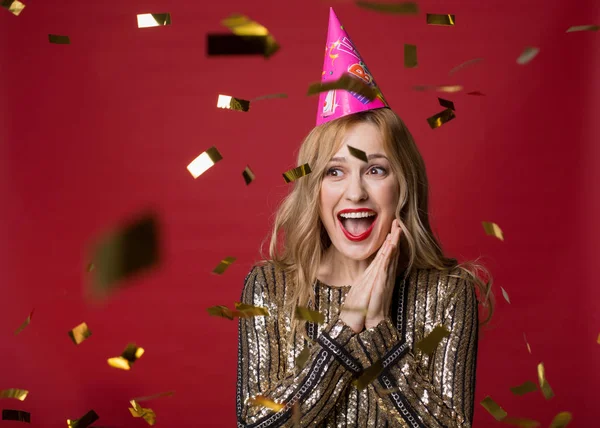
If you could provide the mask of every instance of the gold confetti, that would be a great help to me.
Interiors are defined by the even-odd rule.
[[[155,412],[151,409],[147,408],[143,408],[134,400],[130,400],[130,403],[133,407],[128,409],[133,417],[141,417],[150,425],[154,425],[156,422],[156,416]]]
[[[417,59],[417,46],[415,45],[408,44],[404,44],[404,64],[405,68],[412,68],[417,67],[418,64]]]
[[[131,401],[140,402],[153,400],[155,399],[164,397],[173,396],[175,393],[175,391],[169,391],[161,393],[160,393],[149,396],[135,398]]]
[[[91,336],[91,332],[88,328],[87,323],[83,322],[68,332],[69,335],[75,344],[78,345]]]
[[[171,17],[170,13],[151,14],[147,13],[148,14],[137,14],[137,20],[138,28],[145,28],[171,25]]]
[[[250,101],[245,100],[226,95],[219,94],[218,98],[217,107],[220,108],[232,110],[237,111],[248,112],[250,107]]]
[[[144,352],[144,349],[133,344],[128,344],[126,348],[121,355],[122,356],[110,358],[107,361],[111,367],[120,369],[125,370],[130,370],[134,362],[142,356]]]
[[[406,2],[384,3],[379,3],[362,1],[358,0],[355,4],[360,7],[371,10],[383,13],[394,14],[418,14],[418,5],[414,2]]]
[[[383,365],[381,360],[378,360],[369,367],[363,371],[363,373],[356,379],[352,382],[355,387],[360,391],[365,389],[368,385],[376,379],[383,370]]]
[[[312,172],[310,167],[308,163],[303,165],[287,171],[283,175],[284,179],[286,183],[289,183],[307,175]]]
[[[600,344],[600,334],[599,334],[597,339],[597,343]]]
[[[16,410],[8,409],[3,409],[2,412],[2,420],[6,420],[17,421],[23,422],[30,423],[30,413],[25,411]]]
[[[15,330],[14,335],[18,335],[22,330],[30,324],[34,311],[34,309],[33,309],[24,322]]]
[[[515,426],[522,428],[535,428],[540,426],[540,422],[530,419],[520,418],[507,417],[502,420],[503,423]]]
[[[450,335],[450,333],[444,326],[438,325],[424,338],[417,343],[416,347],[426,354],[429,355],[433,354],[433,353],[441,341],[446,337]]]
[[[445,109],[450,109],[453,111],[455,111],[455,107],[453,102],[448,100],[443,99],[438,97],[438,99],[440,106],[447,108]]]
[[[431,129],[435,129],[440,127],[444,124],[448,122],[456,117],[452,109],[449,108],[435,115],[428,118],[427,119],[428,124],[430,125]]]
[[[449,71],[450,76],[451,75],[464,68],[469,66],[480,62],[483,61],[483,58],[476,58],[464,62],[455,67]]]
[[[566,31],[567,33],[571,32],[592,31],[599,31],[600,27],[599,25],[582,25],[578,26],[572,26],[568,29]]]
[[[234,316],[232,311],[228,308],[226,306],[218,305],[219,306],[215,306],[207,308],[207,310],[210,316],[220,317],[230,319],[228,320],[233,320]]]
[[[531,47],[526,47],[519,57],[516,59],[517,64],[522,65],[529,63],[539,52],[539,48]]]
[[[482,400],[480,404],[498,421],[502,421],[503,419],[507,417],[507,412],[503,409],[489,396],[487,396]]]
[[[545,376],[545,371],[544,366],[542,362],[537,365],[538,377],[539,385],[543,395],[547,400],[551,399],[554,395],[554,393],[552,389]]]
[[[25,7],[25,4],[24,4],[17,0],[0,0],[0,5],[16,16],[20,16],[19,15]]]
[[[368,308],[350,307],[344,305],[342,308],[342,310],[350,312],[359,312],[365,315],[367,314],[368,310]]]
[[[554,418],[551,423],[550,428],[563,428],[565,427],[571,422],[572,418],[572,414],[569,412],[559,412]]]
[[[453,26],[455,25],[455,15],[451,14],[426,14],[426,21],[428,25]]]
[[[505,289],[501,287],[501,291],[504,298],[509,304],[511,303],[510,300],[509,296]]]
[[[359,149],[357,149],[348,145],[347,146],[350,154],[355,157],[363,161],[364,162],[368,162],[368,158],[365,152]]]
[[[296,358],[295,361],[295,365],[298,371],[302,370],[306,364],[310,355],[310,350],[307,344]]]
[[[69,36],[66,36],[49,34],[48,36],[49,40],[50,43],[57,44],[70,44],[70,40]]]
[[[530,345],[527,340],[525,333],[523,333],[524,339],[529,353],[532,354],[531,348]]]
[[[69,428],[86,428],[93,424],[93,423],[99,419],[99,417],[94,410],[91,410],[84,415],[84,416],[79,419],[71,420],[67,418],[67,424]]]
[[[253,180],[254,182],[255,177],[254,173],[252,171],[249,166],[246,166],[246,167],[242,174],[245,181],[246,185],[249,185]]]
[[[251,100],[252,101],[256,102],[257,101],[269,99],[280,98],[288,98],[288,95],[285,93],[277,93],[273,94],[270,94],[257,97]]]
[[[256,406],[261,406],[273,410],[277,412],[284,408],[286,406],[284,404],[278,403],[262,395],[257,396],[253,397],[248,400],[249,404]]]
[[[514,395],[521,396],[531,392],[533,392],[537,390],[537,386],[534,382],[528,381],[527,381],[522,384],[518,386],[509,388]]]
[[[481,96],[485,96],[486,95],[478,91],[470,91],[472,92],[468,92],[467,95]]]
[[[495,223],[491,222],[482,221],[482,225],[487,236],[494,236],[502,241],[504,241],[503,233],[499,226]]]
[[[274,38],[270,33],[267,28],[245,16],[237,14],[234,14],[221,21],[221,24],[228,28],[235,36],[250,37],[257,37],[262,38],[263,50],[262,52],[267,58],[273,55],[279,48],[279,46]]]
[[[91,272],[95,267],[93,263],[89,263],[86,269],[88,271],[86,272]]]
[[[223,159],[217,148],[213,146],[201,154],[188,165],[187,168],[194,178],[197,178],[205,172],[211,167],[219,161]]]
[[[13,398],[18,400],[23,401],[25,400],[29,392],[29,391],[22,389],[11,388],[9,389],[1,390],[0,393],[0,398]]]
[[[302,306],[297,306],[295,310],[295,315],[296,319],[308,321],[316,323],[325,323],[325,316],[321,313]]]
[[[217,267],[216,266],[212,272],[212,273],[220,275],[222,275],[227,269],[236,259],[237,258],[231,257],[227,257],[221,261]]]
[[[332,90],[344,90],[358,94],[363,96],[370,101],[374,100],[379,93],[375,87],[370,86],[360,79],[349,74],[345,73],[338,79],[334,81],[314,83],[310,85],[307,94],[308,96]]]
[[[235,307],[238,313],[233,314],[245,318],[249,317],[262,316],[269,316],[268,308],[250,305],[238,302],[235,302]]]
[[[158,231],[159,227],[156,214],[149,212],[137,216],[134,220],[127,223],[114,232],[109,233],[98,242],[94,247],[92,260],[96,268],[93,282],[94,290],[98,296],[103,296],[109,293],[120,282],[158,265],[160,261]]]
[[[417,85],[412,88],[417,91],[435,91],[449,93],[453,93],[460,92],[464,88],[460,85],[441,85],[437,86],[429,85]]]

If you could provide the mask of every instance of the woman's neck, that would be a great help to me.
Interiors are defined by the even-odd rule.
[[[322,259],[317,275],[318,280],[330,286],[343,286],[352,285],[356,279],[363,273],[370,264],[374,258],[375,254],[365,260],[356,260],[350,259],[341,254],[332,244],[324,253]]]

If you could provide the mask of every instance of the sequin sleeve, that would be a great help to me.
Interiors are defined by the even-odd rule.
[[[451,290],[446,290],[449,297],[439,319],[435,319],[431,325],[443,325],[451,334],[441,341],[432,356],[426,356],[412,344],[403,339],[394,324],[388,319],[373,328],[363,331],[352,339],[350,346],[363,367],[368,367],[380,359],[384,368],[377,380],[372,383],[372,387],[390,412],[388,416],[392,419],[402,420],[401,426],[418,427],[471,427],[473,414],[478,325],[477,301],[473,285],[461,278]],[[423,359],[428,359],[427,370],[423,370]]]
[[[237,415],[238,427],[257,427],[266,428],[286,426],[292,426],[299,421],[302,426],[321,423],[335,407],[336,402],[360,368],[357,361],[346,349],[349,340],[356,335],[352,330],[336,317],[323,330],[310,350],[309,358],[302,370],[298,371],[291,367],[286,367],[286,337],[281,332],[281,293],[285,293],[280,284],[274,284],[270,274],[265,273],[268,267],[255,267],[246,279],[241,301],[245,303],[268,308],[270,316],[239,319],[238,369],[237,384]],[[284,404],[283,409],[277,412],[263,407],[250,405],[248,400],[259,395],[264,396],[278,403]]]

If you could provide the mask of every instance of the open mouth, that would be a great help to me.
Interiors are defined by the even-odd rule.
[[[348,239],[352,241],[361,241],[368,238],[373,228],[378,214],[371,210],[351,211],[345,211],[340,212],[337,217],[343,232]]]

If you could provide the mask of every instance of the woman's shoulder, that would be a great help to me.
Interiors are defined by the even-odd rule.
[[[286,273],[284,268],[271,260],[263,260],[254,264],[246,276],[244,283],[246,288],[260,289],[261,293],[270,294],[272,293],[277,294],[277,290],[285,286],[286,280]]]
[[[464,267],[459,265],[443,269],[433,268],[413,268],[409,276],[409,282],[417,288],[428,288],[435,287],[437,292],[446,295],[452,295],[457,292],[466,290],[474,287],[470,280],[470,276]]]

